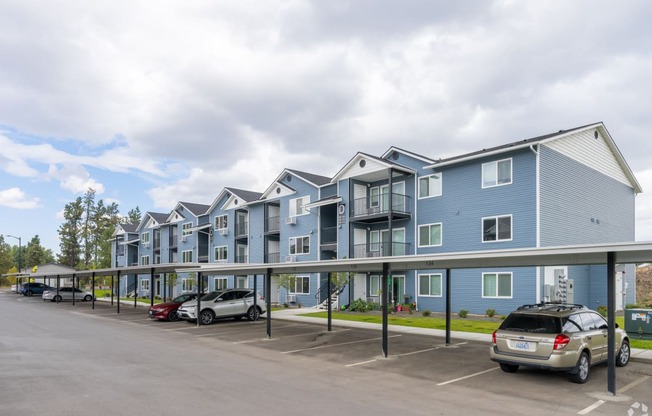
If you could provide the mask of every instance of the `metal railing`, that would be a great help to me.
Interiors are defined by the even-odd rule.
[[[353,252],[352,254],[353,258],[378,257],[390,256],[390,243],[367,243],[365,244],[357,244],[353,246]],[[399,242],[391,243],[391,256],[400,256],[410,254],[410,243]]]
[[[272,216],[265,219],[265,232],[276,232],[280,231],[280,216]]]
[[[265,256],[265,263],[280,263],[280,253],[278,252],[274,253],[267,253]]]
[[[397,213],[408,214],[411,212],[410,196],[396,193],[391,193],[392,199],[391,209],[390,211],[389,194],[382,194],[355,199],[353,202],[353,217],[360,217],[387,214],[391,212]]]

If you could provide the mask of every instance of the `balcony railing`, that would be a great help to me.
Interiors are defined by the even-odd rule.
[[[392,198],[391,210],[390,211],[389,194],[383,194],[360,198],[354,200],[353,208],[352,217],[360,217],[384,215],[389,214],[390,212],[402,214],[410,214],[410,200],[410,196],[401,194],[393,193]]]
[[[280,229],[280,216],[274,216],[266,218],[265,223],[265,232],[278,232]]]
[[[236,237],[241,237],[248,236],[248,222],[246,221],[244,222],[240,222],[236,224],[235,229],[235,233]]]
[[[246,255],[242,255],[240,256],[236,256],[235,259],[235,263],[248,263],[248,256]]]
[[[336,244],[337,242],[337,227],[335,226],[333,227],[325,227],[321,229],[321,239],[320,244],[323,245]]]
[[[390,256],[390,243],[368,243],[366,244],[357,244],[353,246],[353,258],[378,257]],[[400,256],[410,254],[410,243],[395,242],[391,244],[392,251],[391,256]]]
[[[269,253],[265,255],[265,263],[279,263],[280,261],[280,253],[276,252],[278,253]]]

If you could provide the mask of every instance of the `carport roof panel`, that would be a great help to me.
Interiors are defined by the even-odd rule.
[[[150,274],[153,268],[155,273],[173,273],[187,269],[200,267],[201,263],[186,263],[182,264],[174,263],[162,264],[133,266],[125,267],[88,270],[74,271],[57,274],[61,278],[80,277],[90,277],[94,274],[97,276],[106,276],[115,275],[119,272],[121,275],[144,274]],[[29,276],[35,278],[53,278],[58,276],[56,274],[34,273]]]

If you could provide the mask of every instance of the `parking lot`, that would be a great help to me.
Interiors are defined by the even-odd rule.
[[[26,317],[31,313],[68,316],[99,329],[108,328],[119,333],[123,343],[130,336],[140,343],[159,343],[167,338],[171,344],[198,345],[218,353],[227,351],[249,357],[305,374],[306,385],[312,383],[311,378],[322,375],[337,384],[340,379],[359,387],[359,393],[369,396],[369,389],[386,389],[387,397],[398,401],[405,414],[427,414],[424,401],[443,414],[454,414],[455,404],[468,409],[483,409],[484,414],[507,413],[554,414],[626,415],[634,403],[652,406],[652,364],[633,362],[617,371],[618,397],[607,396],[607,368],[604,364],[593,368],[589,381],[582,385],[570,383],[566,374],[535,370],[521,369],[515,374],[504,373],[488,357],[489,343],[452,339],[452,346],[445,346],[443,338],[389,331],[389,358],[381,357],[381,330],[334,325],[332,332],[326,332],[326,320],[321,324],[279,319],[272,314],[272,338],[267,340],[265,318],[256,322],[225,320],[201,327],[185,322],[160,322],[147,319],[146,308],[122,304],[118,315],[115,306],[98,301],[93,311],[90,302],[77,302],[74,307],[70,302],[57,303],[43,302],[39,297],[27,298],[4,292],[0,297],[0,311],[8,305],[18,305]],[[356,396],[355,388],[349,388],[346,392],[338,391],[344,401],[349,394]],[[330,394],[326,387],[321,387],[324,395]],[[381,410],[368,414],[385,414]]]

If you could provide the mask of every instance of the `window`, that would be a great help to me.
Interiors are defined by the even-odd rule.
[[[483,242],[499,241],[512,240],[512,218],[510,214],[506,216],[488,217],[482,219],[482,224]]]
[[[217,230],[223,229],[227,229],[228,227],[228,216],[226,215],[223,215],[215,217],[215,221],[214,228]]]
[[[182,291],[187,292],[187,291],[191,291],[193,288],[194,280],[190,278],[183,278],[182,281]]]
[[[425,296],[442,297],[442,274],[425,274],[423,275],[419,275],[419,296]]]
[[[441,222],[437,224],[431,224],[423,225],[419,226],[419,247],[438,246],[442,246],[442,227]]]
[[[190,222],[182,224],[182,236],[185,237],[186,237],[192,234],[192,229],[191,231],[192,225],[192,224],[193,223]]]
[[[512,158],[498,161],[486,163],[482,165],[482,187],[484,188],[510,184],[512,183]]]
[[[183,251],[182,254],[182,262],[185,263],[192,263],[193,261],[193,251],[191,250],[187,250],[189,251]]]
[[[214,281],[214,290],[222,290],[227,289],[227,278],[225,278],[219,277],[221,278],[215,278]]]
[[[370,276],[370,286],[369,295],[372,296],[379,296],[380,294],[380,276],[374,275],[375,276]]]
[[[512,298],[512,273],[483,273],[483,298]]]
[[[141,265],[149,265],[150,263],[150,259],[149,255],[144,255],[146,256],[141,256]]]
[[[310,250],[310,236],[305,236],[303,237],[292,237],[288,240],[290,244],[289,249],[291,255],[300,254],[309,254]]]
[[[141,242],[143,246],[149,246],[150,242],[150,232],[148,231],[141,234]]]
[[[310,294],[310,280],[309,276],[297,276],[294,283],[294,287],[290,289],[290,294]]]
[[[149,292],[150,288],[150,280],[142,279],[144,280],[140,280],[140,288],[141,292]]]
[[[378,187],[373,187],[371,188],[370,189],[370,207],[374,208],[375,207],[379,207],[380,203],[380,188]]]
[[[419,178],[419,199],[437,196],[442,196],[442,174],[438,173]]]
[[[228,246],[219,246],[214,248],[214,260],[217,262],[226,262],[228,259]]]
[[[304,196],[304,197],[292,199],[289,202],[289,213],[290,217],[298,216],[301,215],[305,215],[309,213],[305,207],[310,201],[310,196]]]

